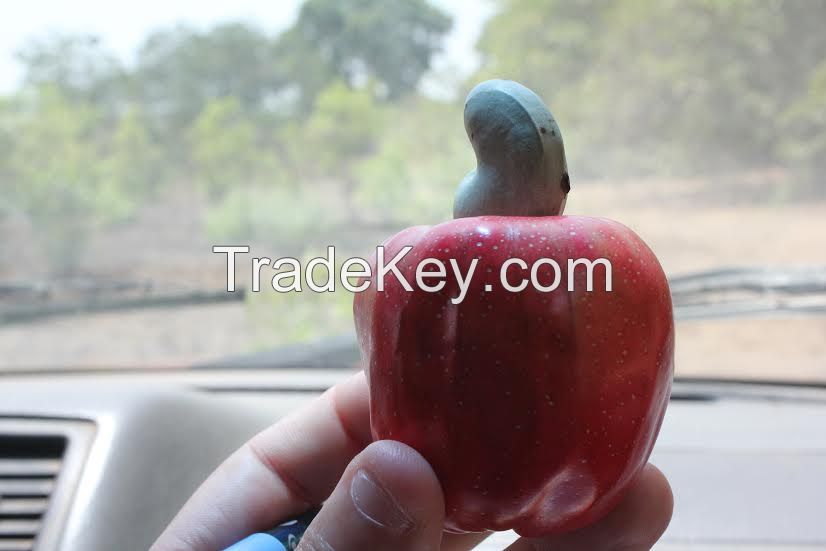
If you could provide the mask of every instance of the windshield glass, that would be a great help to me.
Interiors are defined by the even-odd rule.
[[[275,271],[264,267],[260,292],[252,292],[252,257],[311,259],[335,246],[337,260],[367,255],[386,238],[405,227],[449,220],[455,188],[476,162],[463,125],[463,100],[474,84],[489,78],[512,78],[535,90],[550,107],[564,136],[572,187],[565,213],[613,218],[634,229],[654,250],[672,282],[677,319],[677,376],[826,382],[826,287],[821,269],[826,265],[826,38],[826,1],[648,2],[598,2],[418,0],[407,2],[305,0],[115,4],[92,0],[28,0],[0,25],[0,369],[177,367],[353,333],[351,292],[275,293],[268,284]],[[235,292],[227,293],[226,255],[213,253],[213,246],[249,245],[251,253],[238,255]]]

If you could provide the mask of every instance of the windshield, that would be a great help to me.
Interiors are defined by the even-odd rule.
[[[614,218],[635,230],[655,251],[671,281],[677,317],[677,376],[826,382],[826,290],[821,269],[826,265],[826,56],[826,1],[571,2],[504,0],[473,4],[456,0],[398,2],[304,0],[115,4],[92,0],[28,0],[0,25],[0,369],[163,368],[194,365],[291,344],[353,334],[352,293],[277,293],[267,286],[274,271],[263,268],[261,292],[252,292],[253,257],[311,259],[335,246],[337,259],[366,255],[387,237],[405,227],[449,220],[455,188],[475,163],[462,120],[464,96],[485,78],[512,78],[535,90],[550,107],[565,138],[571,185],[565,214]],[[212,247],[247,245],[251,252],[237,257],[235,291],[229,294],[226,258]],[[791,277],[797,285],[775,285]]]

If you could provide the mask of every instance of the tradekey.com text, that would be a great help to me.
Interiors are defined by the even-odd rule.
[[[337,265],[334,246],[327,246],[327,256],[309,259],[303,271],[300,260],[290,257],[273,259],[266,257],[252,257],[251,262],[251,290],[258,293],[261,288],[261,272],[265,267],[275,271],[270,281],[273,290],[282,293],[303,291],[302,281],[313,292],[335,292],[337,281],[349,292],[363,292],[375,282],[377,291],[384,292],[385,278],[392,277],[408,292],[412,292],[414,284],[422,291],[434,293],[442,290],[449,279],[449,272],[454,276],[458,287],[456,296],[450,299],[453,304],[459,304],[464,300],[480,259],[474,257],[464,271],[454,258],[446,262],[436,258],[427,258],[420,260],[410,281],[400,270],[398,264],[414,247],[410,246],[403,247],[391,258],[386,258],[384,246],[376,247],[375,274],[369,261],[359,257],[352,257]],[[499,284],[508,292],[522,292],[530,286],[541,292],[556,291],[562,283],[563,269],[555,259],[539,258],[530,265],[521,258],[510,258],[503,262],[499,270]],[[585,272],[585,290],[593,293],[595,268],[600,265],[605,269],[605,292],[612,292],[612,264],[607,258],[589,259],[567,259],[567,290],[571,292],[576,288],[576,270],[581,267]],[[213,246],[213,253],[226,255],[226,291],[235,292],[236,255],[250,253],[250,246]],[[483,287],[486,292],[493,291],[493,286],[489,283]],[[338,277],[333,276],[337,269]]]

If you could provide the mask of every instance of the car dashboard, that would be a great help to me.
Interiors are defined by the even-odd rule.
[[[245,439],[301,405],[352,372],[355,362],[310,364],[305,361],[291,361],[289,353],[284,360],[268,368],[226,364],[187,369],[6,372],[0,375],[0,551],[97,551],[146,550],[202,480]],[[826,498],[826,389],[818,387],[678,379],[652,460],[669,477],[676,497],[673,522],[656,549],[757,550],[826,549]],[[502,549],[517,536],[507,532],[493,535],[479,549]]]

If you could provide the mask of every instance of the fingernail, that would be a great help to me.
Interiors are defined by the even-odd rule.
[[[368,520],[382,527],[401,533],[407,532],[414,526],[414,522],[400,507],[392,495],[380,485],[363,469],[359,469],[355,474],[351,483],[350,492],[355,508]]]

